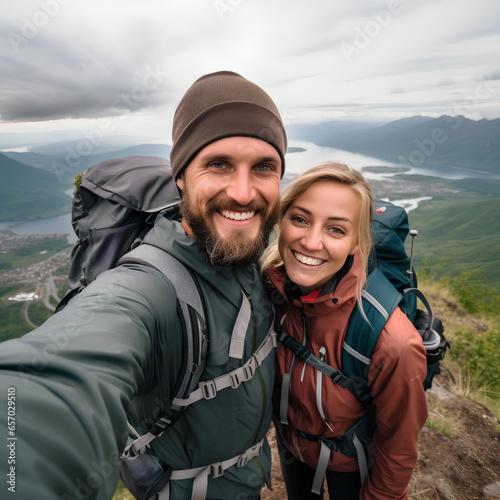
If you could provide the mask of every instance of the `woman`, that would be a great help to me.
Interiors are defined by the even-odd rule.
[[[348,388],[338,385],[282,345],[277,352],[277,381],[274,410],[281,464],[289,499],[323,498],[323,476],[326,475],[330,499],[407,499],[407,488],[417,457],[417,436],[427,417],[427,407],[422,383],[426,374],[426,358],[420,335],[400,309],[396,309],[388,320],[376,344],[368,377],[371,405],[363,405]],[[366,279],[368,258],[371,248],[372,190],[361,173],[341,164],[332,163],[312,168],[292,182],[284,191],[281,198],[279,237],[268,249],[264,257],[262,269],[267,281],[272,287],[271,297],[276,306],[280,328],[333,368],[341,370],[342,347],[350,315],[355,307],[361,307],[361,291]],[[374,423],[374,431],[364,431],[364,437],[373,438],[371,449],[373,461],[363,485],[356,454],[331,450],[320,443],[331,443],[330,438],[341,437],[369,412],[371,416],[363,421]]]

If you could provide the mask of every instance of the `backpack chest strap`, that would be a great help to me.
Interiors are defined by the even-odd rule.
[[[310,350],[285,332],[280,332],[280,342],[293,352],[295,356],[312,366],[317,370],[327,376],[335,383],[350,390],[355,395],[357,394],[358,386],[356,382],[346,376],[340,371],[332,367],[313,354]]]
[[[183,407],[188,406],[202,399],[211,399],[215,397],[219,391],[228,388],[237,389],[242,382],[246,382],[252,378],[255,374],[257,369],[274,349],[277,345],[277,335],[272,325],[270,330],[262,343],[250,358],[240,367],[228,373],[207,381],[200,382],[198,388],[191,393],[187,399],[174,398],[173,404]]]
[[[227,460],[220,462],[213,463],[209,465],[185,470],[175,470],[171,472],[170,480],[175,480],[194,479],[191,500],[205,500],[208,486],[208,477],[217,478],[222,476],[227,469],[233,466],[239,467],[243,467],[252,459],[260,455],[265,441],[265,437],[260,441],[241,454]],[[168,500],[169,493],[163,496],[160,492],[159,500]],[[164,489],[169,490],[168,486]]]

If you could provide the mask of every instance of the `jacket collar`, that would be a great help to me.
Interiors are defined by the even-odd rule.
[[[298,307],[302,307],[306,304],[315,304],[324,303],[336,305],[342,303],[356,295],[356,287],[362,271],[361,259],[358,251],[354,256],[348,258],[341,270],[320,289],[313,292],[305,296],[301,296],[298,286],[289,279],[285,271],[283,266],[269,269],[268,277],[271,283],[289,303]]]

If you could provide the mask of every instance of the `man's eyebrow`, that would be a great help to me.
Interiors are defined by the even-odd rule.
[[[280,163],[281,161],[281,159],[280,158],[272,157],[265,157],[258,159],[257,163]]]
[[[223,153],[211,153],[201,156],[200,158],[203,163],[210,163],[214,161],[226,161],[230,162],[233,161],[233,157],[231,155]],[[270,156],[265,156],[256,159],[252,159],[252,163],[268,163],[279,164],[281,160],[279,158],[275,158]]]
[[[326,220],[341,221],[347,222],[352,224],[352,222],[350,218],[346,217],[341,217],[331,216],[326,218],[328,219]],[[302,211],[308,215],[312,215],[312,212],[303,207],[296,205],[294,205],[289,208],[298,209]]]
[[[231,161],[231,156],[227,154],[219,154],[215,153],[213,154],[209,154],[202,156],[201,157],[202,162],[211,163],[209,162],[218,161]]]

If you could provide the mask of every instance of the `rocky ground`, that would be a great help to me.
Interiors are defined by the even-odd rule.
[[[409,486],[409,498],[415,500],[474,500],[500,498],[500,423],[488,409],[466,397],[456,396],[445,387],[453,383],[451,373],[443,369],[443,374],[436,379],[431,390],[427,391],[427,395],[431,425],[445,428],[445,433],[437,428],[424,427],[420,435],[418,444],[419,458]],[[287,496],[279,465],[279,458],[275,442],[274,429],[269,432],[269,439],[273,450],[272,491],[265,489],[262,495],[262,500],[285,500]]]

